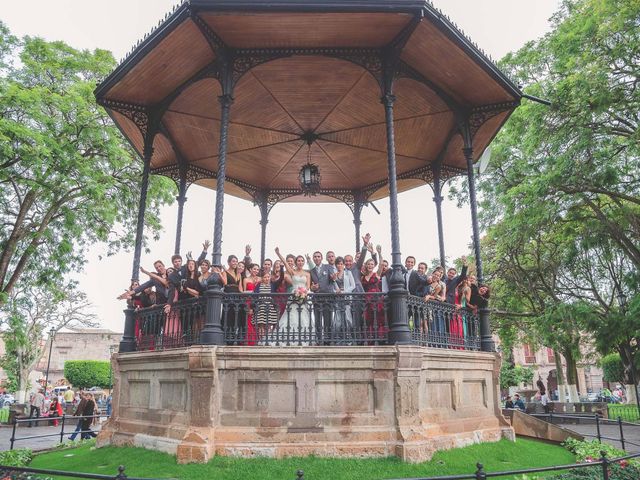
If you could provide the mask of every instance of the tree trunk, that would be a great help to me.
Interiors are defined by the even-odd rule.
[[[574,403],[579,402],[579,399],[577,385],[577,366],[575,358],[572,350],[568,349],[563,352],[566,363],[566,374],[568,389],[569,398],[569,402]]]
[[[631,384],[625,384],[626,396],[626,403],[629,404],[633,405],[637,405],[637,403],[635,385]]]
[[[565,378],[562,366],[562,359],[559,352],[554,348],[554,357],[556,368],[557,379],[558,387],[558,401],[562,403],[566,402],[566,397],[568,393],[565,382]]]

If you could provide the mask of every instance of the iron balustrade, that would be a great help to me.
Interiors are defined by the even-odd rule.
[[[479,316],[468,308],[461,308],[447,303],[436,301],[424,301],[422,298],[410,295],[407,300],[408,304],[409,320],[412,333],[412,342],[423,346],[470,350],[480,350]]]
[[[219,311],[226,345],[302,346],[317,345],[383,345],[388,343],[389,321],[389,298],[385,293],[309,294],[306,298],[297,300],[289,293],[224,293]],[[424,346],[465,350],[480,350],[479,317],[472,310],[436,301],[425,301],[421,297],[407,296],[409,326],[413,343]],[[136,350],[141,351],[170,349],[199,344],[206,313],[206,297],[200,297],[174,303],[167,314],[162,305],[141,309],[134,311]]]
[[[84,434],[93,433],[97,433],[89,428],[88,430],[80,429],[76,432],[75,429],[83,419],[93,419],[110,418],[105,414],[96,414],[98,415],[84,416],[63,415],[58,417],[35,417],[19,419],[14,419],[12,427],[12,433],[10,439],[10,446],[9,450],[13,450],[16,442],[25,440],[41,438],[55,437],[59,437],[59,443],[63,443],[65,435],[73,434],[74,432],[82,437]],[[60,431],[54,433],[38,435],[29,435],[20,437],[16,437],[17,429],[18,425],[32,426],[34,423],[36,426],[51,426],[52,421],[58,421]],[[68,429],[65,431],[65,426]]]

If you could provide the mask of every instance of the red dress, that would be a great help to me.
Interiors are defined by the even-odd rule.
[[[450,342],[452,346],[455,346],[455,348],[462,349],[464,344],[464,331],[462,315],[457,311],[451,316],[450,325]],[[459,293],[456,288],[455,297],[455,305],[461,305]]]
[[[256,331],[253,322],[253,314],[249,313],[247,316],[247,327],[246,334],[245,345],[251,346],[255,345],[258,339]],[[247,282],[245,293],[249,293],[255,290],[256,286],[260,284],[260,281],[256,282],[257,283]],[[247,304],[248,310],[252,308],[250,299],[248,299]]]
[[[372,339],[374,338],[380,340],[385,339],[387,331],[384,307],[382,296],[376,295],[366,295],[365,298],[366,305],[365,306],[364,316],[366,325],[366,338]],[[376,273],[373,273],[368,281],[365,275],[362,276],[361,281],[365,293],[377,293],[381,292],[381,283],[379,278]]]

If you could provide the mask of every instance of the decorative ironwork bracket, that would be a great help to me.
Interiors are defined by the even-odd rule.
[[[520,100],[516,100],[509,102],[504,102],[486,105],[475,107],[471,109],[467,117],[470,139],[472,140],[485,122],[499,114],[515,108],[520,105]],[[460,127],[460,130],[464,139],[464,127]]]
[[[99,105],[117,112],[123,115],[133,122],[141,132],[143,139],[147,138],[151,121],[151,115],[148,107],[142,105],[103,98],[97,100]]]

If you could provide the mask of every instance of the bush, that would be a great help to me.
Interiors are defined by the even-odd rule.
[[[576,460],[579,462],[598,461],[601,457],[601,452],[604,451],[608,459],[625,456],[627,453],[608,444],[598,442],[597,440],[587,441],[580,441],[569,437],[562,445],[568,450],[576,455]]]
[[[500,373],[500,388],[506,389],[512,386],[518,386],[521,384],[526,384],[524,385],[532,384],[534,375],[533,370],[529,367],[524,367],[519,365],[513,366],[506,362],[502,363]]]
[[[546,477],[550,480],[603,480],[603,472],[601,464],[590,468],[574,469],[559,475],[555,475],[551,477]],[[630,464],[621,462],[621,464],[612,464],[609,468],[609,478],[612,480],[638,480],[640,477],[640,468]]]
[[[23,467],[27,466],[31,461],[33,457],[32,450],[24,448],[25,449],[19,449],[3,451],[0,451],[0,465],[8,466]]]
[[[640,420],[640,416],[639,414],[637,405],[631,405],[607,404],[608,412],[608,417],[616,421],[619,416],[625,421],[632,422],[636,422]]]
[[[624,383],[624,368],[619,354],[614,353],[605,356],[600,359],[599,363],[603,371],[603,380],[610,382],[615,382]]]
[[[84,389],[96,386],[102,388],[110,388],[110,362],[106,361],[86,360],[79,360],[77,361],[66,361],[64,365],[64,376],[74,387]]]

